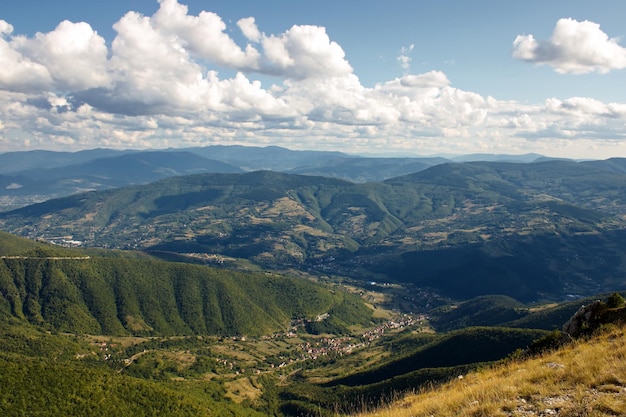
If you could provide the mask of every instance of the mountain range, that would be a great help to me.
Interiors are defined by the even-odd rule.
[[[541,155],[531,154],[518,156],[508,155],[471,155],[454,158],[433,157],[391,158],[355,156],[339,152],[315,151],[296,151],[274,146],[265,147],[217,146],[157,150],[127,150],[95,149],[76,152],[22,151],[0,154],[0,210],[7,210],[83,191],[101,190],[136,184],[144,184],[168,177],[198,173],[231,173],[264,170],[297,174],[330,176],[356,182],[378,181],[397,176],[417,172],[438,164],[455,161],[489,160],[496,161],[528,162],[540,159]]]
[[[441,163],[411,174],[374,182],[358,183],[336,178],[263,171],[173,176],[152,183],[78,194],[0,213],[0,225],[3,230],[35,239],[100,247],[141,250],[164,254],[175,254],[191,261],[237,265],[242,259],[264,268],[283,270],[294,267],[318,274],[332,273],[368,281],[402,282],[433,289],[444,296],[461,299],[488,294],[504,294],[522,301],[581,296],[623,288],[626,269],[621,249],[626,241],[626,159],[580,162],[556,160],[527,163],[499,162]]]

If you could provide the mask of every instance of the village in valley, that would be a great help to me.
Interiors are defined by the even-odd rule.
[[[429,332],[428,316],[421,314],[409,314],[393,313],[393,317],[372,328],[364,329],[351,335],[314,335],[306,332],[307,320],[294,318],[286,331],[258,337],[235,336],[227,337],[203,337],[151,338],[95,337],[92,342],[100,352],[100,358],[121,372],[131,374],[144,367],[165,366],[169,375],[178,374],[175,379],[219,379],[238,386],[263,374],[276,374],[283,379],[305,369],[312,369],[329,364],[339,357],[358,354],[372,348],[385,337],[403,332]],[[329,318],[329,314],[322,314],[310,321],[322,321]],[[208,361],[213,364],[203,368],[197,365]],[[240,399],[248,398],[254,394],[242,393]],[[193,369],[202,370],[197,374]]]

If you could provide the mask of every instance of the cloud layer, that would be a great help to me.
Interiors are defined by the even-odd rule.
[[[332,40],[322,26],[294,25],[283,33],[267,34],[260,30],[253,16],[240,20],[230,29],[218,14],[206,11],[194,16],[177,0],[161,0],[159,9],[152,17],[129,11],[114,26],[117,36],[108,44],[88,23],[63,21],[53,31],[28,37],[13,33],[11,24],[0,19],[0,151],[31,148],[76,149],[95,147],[138,148],[184,147],[217,144],[279,145],[297,149],[331,149],[352,152],[411,154],[490,152],[522,153],[531,151],[552,154],[560,146],[587,156],[594,150],[599,156],[614,154],[625,144],[626,104],[606,104],[589,98],[551,99],[540,105],[523,105],[457,89],[443,72],[409,73],[413,45],[402,48],[398,63],[404,75],[369,88],[362,86],[340,45]],[[623,49],[592,23],[560,19],[550,42],[536,42],[531,34],[515,39],[515,58],[552,65],[558,72],[604,72],[626,66]],[[239,30],[246,44],[240,45],[229,34]],[[259,79],[270,77],[277,82],[265,87]]]

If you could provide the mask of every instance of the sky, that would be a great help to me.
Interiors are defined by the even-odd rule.
[[[67,0],[22,0],[0,5],[0,152],[40,149],[68,151],[96,148],[133,149],[158,149],[216,145],[281,146],[297,150],[331,150],[363,155],[392,156],[462,155],[475,153],[508,154],[538,153],[547,156],[589,159],[626,156],[626,1],[528,0],[523,2],[446,0],[335,1],[265,0],[116,0],[101,1]]]

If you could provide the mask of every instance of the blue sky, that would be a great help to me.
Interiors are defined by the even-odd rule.
[[[218,144],[275,145],[298,149],[329,149],[361,154],[414,155],[487,153],[536,153],[577,158],[626,157],[626,25],[626,2],[616,1],[427,1],[298,1],[112,0],[106,2],[23,0],[0,7],[0,152],[30,149],[75,150],[96,147],[127,148],[164,148]]]

